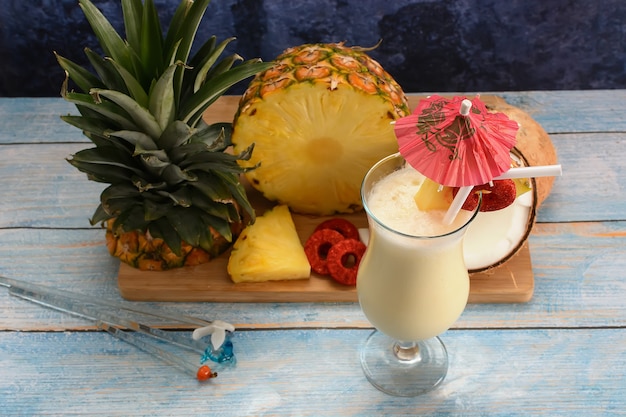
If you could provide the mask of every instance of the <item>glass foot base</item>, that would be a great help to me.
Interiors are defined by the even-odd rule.
[[[446,348],[438,337],[415,343],[414,347],[404,348],[400,347],[397,342],[378,331],[374,331],[368,338],[362,348],[360,356],[362,368],[367,378],[377,389],[390,395],[406,397],[416,396],[427,392],[437,387],[444,379],[447,373],[448,365],[448,358]]]

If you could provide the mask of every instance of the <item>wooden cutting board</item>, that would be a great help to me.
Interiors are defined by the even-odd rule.
[[[134,301],[209,302],[357,302],[357,296],[355,288],[334,283],[330,278],[313,275],[309,280],[280,281],[261,283],[244,283],[234,284],[226,274],[227,256],[223,256],[207,264],[195,267],[181,268],[173,271],[157,272],[139,271],[123,263],[120,266],[118,281],[120,293],[123,298]],[[534,282],[529,251],[526,244],[517,255],[504,265],[486,273],[479,273],[470,275],[470,303],[521,303],[529,301],[532,297],[534,289]]]
[[[128,300],[143,301],[167,301],[256,302],[357,302],[356,288],[336,284],[332,279],[314,274],[309,279],[303,280],[234,284],[227,275],[226,268],[230,251],[204,265],[160,272],[140,271],[122,263],[118,275],[118,284],[121,296]],[[517,254],[504,265],[483,273],[471,274],[469,303],[507,303],[526,302],[531,299],[534,289],[534,280],[529,249],[526,243]],[[223,96],[211,107],[204,117],[208,123],[232,120],[239,98],[235,96]],[[318,224],[327,218],[322,217],[293,214],[293,219],[303,244]],[[259,215],[273,205],[248,186],[250,200]],[[362,212],[356,214],[335,216],[348,219],[358,227],[367,227],[366,215]],[[409,97],[410,107],[414,108],[417,102],[422,96],[413,95]],[[495,97],[481,96],[482,101],[488,102]]]
[[[233,283],[227,274],[226,268],[230,251],[206,264],[159,272],[141,271],[121,262],[118,277],[118,284],[121,296],[128,300],[141,301],[180,301],[247,302],[357,302],[356,288],[340,285],[329,278],[314,273],[308,280],[278,281],[259,283]],[[504,303],[527,302],[532,296],[534,288],[534,280],[529,249],[526,243],[519,252],[504,265],[486,272],[471,274],[469,303]],[[329,217],[323,217],[292,214],[294,223],[303,244],[318,224]],[[259,215],[273,205],[255,191],[248,187],[249,198]],[[335,216],[344,218],[354,223],[358,228],[367,228],[367,221],[365,212]]]

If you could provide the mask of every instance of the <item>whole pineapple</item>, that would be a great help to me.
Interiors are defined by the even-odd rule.
[[[96,146],[78,152],[67,160],[91,180],[110,184],[101,194],[100,203],[91,220],[92,224],[107,222],[107,245],[111,254],[131,265],[142,269],[159,270],[205,262],[227,249],[245,224],[254,219],[254,211],[239,180],[240,174],[245,171],[237,162],[249,159],[253,147],[247,147],[234,155],[223,151],[230,145],[231,123],[207,125],[202,118],[203,112],[232,85],[270,66],[256,59],[235,64],[243,59],[237,55],[220,58],[230,39],[217,43],[215,37],[208,39],[192,57],[190,53],[198,27],[210,0],[181,0],[164,36],[153,0],[121,0],[127,40],[122,39],[103,15],[89,0],[78,1],[97,38],[106,57],[100,56],[87,47],[85,52],[96,74],[57,54],[58,62],[67,74],[61,93],[66,100],[75,104],[80,114],[63,116],[63,120],[80,129]],[[71,79],[77,91],[70,91],[68,84]]]
[[[274,66],[255,76],[241,100],[233,124],[233,141],[235,152],[241,152],[254,143],[255,151],[247,165],[260,167],[246,173],[247,179],[268,198],[287,205],[296,212],[319,215],[354,212],[361,209],[360,186],[365,173],[378,160],[397,151],[397,143],[390,122],[409,113],[407,100],[401,88],[388,73],[361,48],[352,48],[339,44],[308,44],[288,49],[275,59]]]

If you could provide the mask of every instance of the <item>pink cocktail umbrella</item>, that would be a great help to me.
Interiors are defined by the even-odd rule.
[[[474,186],[485,184],[497,179],[562,175],[561,166],[557,165],[517,168],[511,168],[510,151],[516,144],[516,135],[519,128],[518,124],[502,113],[491,113],[477,96],[472,99],[456,96],[450,99],[434,95],[420,101],[413,114],[398,120],[394,123],[394,130],[399,146],[400,153],[411,166],[428,178],[443,186],[461,187],[444,217],[443,222],[448,225],[458,213]]]
[[[490,113],[478,96],[472,99],[458,96],[447,98],[434,95],[420,101],[413,114],[397,120],[394,125],[394,130],[399,146],[399,151],[408,163],[418,171],[435,182],[444,186],[461,187],[484,184],[507,171],[511,167],[510,152],[516,142],[516,135],[519,125],[502,113]]]

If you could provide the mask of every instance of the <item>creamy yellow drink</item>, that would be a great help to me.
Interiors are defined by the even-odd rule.
[[[366,179],[363,189],[365,205],[370,223],[368,248],[360,264],[357,285],[359,300],[361,307],[369,321],[380,331],[397,340],[411,341],[431,338],[447,330],[458,318],[464,309],[469,295],[469,276],[464,262],[462,241],[465,227],[475,213],[462,211],[451,225],[441,223],[446,211],[440,210],[420,211],[415,203],[414,197],[425,177],[408,165],[378,179]],[[372,181],[371,188],[367,181]]]

